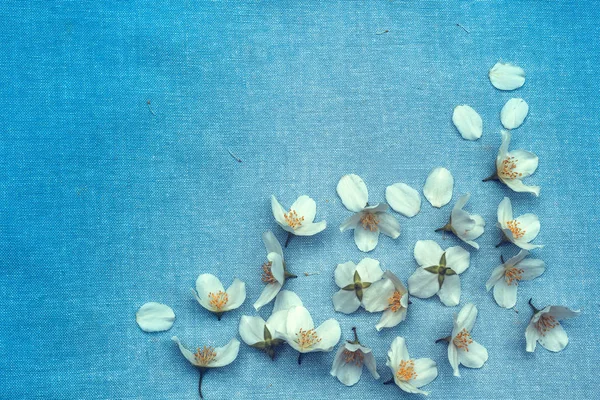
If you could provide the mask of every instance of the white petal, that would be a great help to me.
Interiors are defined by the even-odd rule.
[[[514,172],[520,173],[519,179],[523,179],[533,174],[536,170],[539,164],[539,159],[537,155],[533,153],[523,150],[513,150],[506,155],[509,157],[514,157],[516,166]]]
[[[240,343],[237,339],[233,338],[229,343],[224,346],[219,348],[215,348],[216,356],[214,360],[207,365],[212,368],[225,366],[231,364],[237,357],[239,351]]]
[[[391,328],[397,326],[398,324],[406,319],[407,312],[407,308],[403,308],[395,312],[388,309],[383,312],[379,322],[378,322],[376,326],[377,332],[384,328]]]
[[[385,310],[389,305],[388,299],[392,296],[395,291],[395,288],[391,280],[387,279],[382,279],[372,284],[369,288],[363,290],[363,294],[362,303],[366,311],[371,312],[380,312]]]
[[[286,323],[286,329],[288,336],[293,336],[297,334],[301,328],[304,330],[309,330],[314,328],[314,323],[312,318],[310,314],[307,309],[302,306],[296,306],[298,307],[293,307],[288,310],[287,322]]]
[[[513,179],[511,180],[502,180],[509,188],[515,192],[522,193],[532,193],[537,197],[540,193],[540,186],[525,185],[520,179]]]
[[[489,72],[489,77],[493,86],[500,90],[508,90],[506,91],[514,90],[523,86],[525,79],[525,73],[523,69],[513,64],[498,62],[493,66]]]
[[[355,212],[361,211],[366,205],[368,201],[368,191],[365,183],[360,177],[354,174],[349,174],[343,176],[338,183],[336,190],[344,205],[349,210]]]
[[[264,341],[264,334],[265,322],[262,318],[255,316],[249,316],[243,315],[240,320],[239,327],[239,332],[240,336],[245,343],[250,346],[254,345],[256,343]]]
[[[467,140],[476,140],[480,138],[482,134],[482,120],[478,113],[474,109],[467,105],[460,105],[455,107],[452,118],[452,121],[463,138]]]
[[[282,290],[276,297],[272,313],[274,313],[283,310],[287,310],[293,307],[304,305],[301,300],[297,294],[291,291],[287,290]]]
[[[218,278],[211,274],[202,274],[197,277],[196,283],[196,290],[194,293],[198,302],[205,308],[214,312],[214,308],[209,304],[209,293],[225,292],[225,290],[223,286]]]
[[[275,312],[267,319],[266,323],[272,336],[272,338],[276,338],[285,339],[286,335],[286,326],[287,322],[288,310],[282,310]]]
[[[271,202],[272,212],[275,219],[278,224],[283,227],[287,226],[290,229],[284,217],[284,215],[286,212],[284,208],[282,206],[278,201],[274,195],[272,195],[271,198]]]
[[[507,129],[514,129],[519,127],[523,122],[527,115],[529,110],[529,106],[523,99],[519,98],[511,98],[503,107],[500,116],[502,125]]]
[[[326,221],[321,221],[314,223],[305,223],[301,226],[293,231],[294,234],[298,236],[311,236],[321,232],[326,228]]]
[[[468,351],[458,350],[458,356],[460,364],[466,367],[471,368],[481,368],[488,359],[488,353],[486,348],[474,340],[473,342],[468,345]]]
[[[357,270],[357,266],[351,261],[342,264],[338,264],[334,272],[335,281],[337,285],[341,288],[354,283],[354,274]]]
[[[550,316],[552,316],[558,320],[568,319],[577,317],[580,313],[580,311],[578,310],[572,310],[566,307],[560,306],[550,306],[547,311]]]
[[[315,332],[319,338],[321,338],[320,342],[314,346],[317,351],[323,351],[327,352],[332,350],[335,345],[339,342],[341,335],[341,329],[338,321],[334,319],[328,319],[315,329]]]
[[[263,233],[262,238],[266,249],[268,254],[269,253],[274,252],[280,255],[283,260],[283,251],[281,246],[279,242],[275,236],[271,231],[268,231]]]
[[[527,250],[520,250],[518,254],[514,256],[507,260],[504,264],[506,266],[514,266],[521,262],[524,259],[530,254]]]
[[[336,354],[332,368],[330,372],[331,375],[336,377],[342,383],[347,386],[352,386],[358,382],[362,374],[363,367],[353,362],[347,363],[345,361],[343,353],[344,349],[342,345]]]
[[[539,234],[540,228],[540,224],[539,219],[536,214],[529,213],[523,215],[516,218],[519,228],[525,231],[523,236],[519,239],[520,241],[529,242],[533,240]]]
[[[530,322],[527,327],[525,332],[526,344],[526,351],[529,352],[534,352],[536,347],[537,341],[538,340],[540,336],[539,332],[535,326],[534,322]]]
[[[349,229],[356,229],[360,222],[361,217],[362,219],[363,213],[361,212],[357,212],[350,217],[345,220],[340,226],[340,231],[343,232]]]
[[[148,302],[140,307],[136,314],[136,321],[141,330],[148,332],[159,332],[169,330],[172,326],[175,319],[175,315],[172,309],[167,305],[155,302]]]
[[[438,208],[448,204],[452,197],[452,195],[454,180],[450,172],[446,168],[438,167],[431,171],[425,183],[423,190],[424,195],[431,205]]]
[[[413,217],[420,211],[421,205],[421,200],[419,192],[411,187],[403,183],[396,183],[387,187],[385,192],[386,200],[393,210],[407,217]]]
[[[196,366],[198,366],[198,364],[193,353],[182,345],[182,344],[177,336],[173,336],[171,339],[177,344],[180,351],[185,358],[191,363]]]
[[[407,382],[398,380],[394,377],[396,383],[399,388],[408,393],[417,394],[421,394],[426,396],[429,395],[429,392],[424,391],[417,388],[411,384]]]
[[[470,332],[474,325],[478,312],[477,307],[471,303],[467,303],[461,310],[456,317],[452,337],[456,336],[457,333],[463,329],[465,329]]]
[[[410,357],[406,345],[404,337],[397,336],[393,341],[387,354],[388,358],[386,364],[392,371],[394,376],[400,365],[401,361],[408,360]]]
[[[449,248],[445,250],[446,262],[446,267],[450,268],[459,275],[468,268],[470,264],[470,253],[462,247],[458,246],[454,246]]]
[[[393,216],[389,214],[385,213],[380,213],[376,215],[379,219],[378,225],[380,232],[393,239],[399,238],[400,233],[400,225],[397,219]]]
[[[498,172],[503,168],[501,164],[508,154],[508,149],[510,144],[511,136],[510,131],[505,130],[501,130],[501,137],[502,141],[500,146],[496,160],[496,165]]]
[[[235,278],[233,282],[226,292],[228,296],[228,301],[223,310],[226,311],[232,310],[240,307],[246,298],[246,294],[245,283],[240,280]]]
[[[414,256],[418,264],[423,267],[435,266],[439,265],[440,260],[444,252],[441,248],[435,241],[431,240],[420,240],[416,242],[414,249]]]
[[[545,264],[542,260],[536,259],[525,259],[517,264],[519,268],[523,270],[521,280],[531,280],[536,278],[543,274],[545,270]]]
[[[373,250],[377,246],[379,235],[379,230],[372,231],[368,229],[364,229],[360,224],[354,230],[354,239],[358,249],[364,252],[368,252]]]
[[[459,351],[455,345],[451,342],[448,346],[448,356],[449,362],[451,366],[453,369],[453,375],[456,377],[460,377],[459,364],[458,355],[458,351]]]
[[[419,388],[428,384],[434,380],[438,376],[437,363],[431,359],[427,358],[414,359],[414,371],[417,375],[417,377],[409,382],[415,387]]]
[[[256,311],[261,310],[259,309],[270,302],[276,297],[280,290],[281,290],[282,286],[278,281],[274,283],[265,285],[265,286],[259,297],[253,305]]]
[[[364,364],[375,380],[380,378],[380,376],[377,371],[377,367],[375,358],[371,351],[369,352],[364,354]]]
[[[406,288],[400,279],[394,274],[391,271],[387,270],[384,273],[384,277],[391,280],[395,288],[401,293],[402,293],[406,294],[407,290]]]
[[[461,290],[460,279],[458,275],[451,275],[449,276],[445,276],[445,278],[441,288],[437,293],[442,303],[447,306],[455,306],[459,304],[460,300]]]
[[[333,295],[332,299],[335,311],[347,314],[353,313],[359,308],[361,303],[356,294],[354,290],[350,291],[340,290]]]
[[[315,218],[316,212],[316,204],[314,200],[308,196],[302,195],[293,203],[290,209],[296,211],[299,218],[304,217],[303,224],[309,224],[313,222]]]
[[[379,261],[368,257],[364,257],[356,266],[356,271],[360,276],[362,282],[374,282],[380,280],[383,276],[383,271],[381,270]]]
[[[504,278],[505,269],[504,265],[500,265],[493,270],[491,275],[487,282],[486,283],[486,290],[489,291],[499,280]]]
[[[421,267],[420,267],[409,277],[408,282],[408,286],[410,295],[420,298],[428,298],[436,294],[439,290],[438,275],[427,271]]]
[[[515,306],[517,298],[517,285],[508,285],[505,279],[501,279],[497,281],[494,287],[493,294],[495,300],[500,307],[507,308],[511,308]]]
[[[497,212],[497,218],[499,223],[501,224],[502,228],[506,228],[506,222],[513,220],[513,213],[511,201],[508,197],[504,197],[504,198],[499,204]]]

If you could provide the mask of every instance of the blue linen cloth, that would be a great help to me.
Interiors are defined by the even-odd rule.
[[[318,324],[332,316],[340,321],[343,339],[350,339],[353,325],[377,358],[381,379],[375,382],[366,371],[357,386],[347,389],[329,375],[333,353],[310,353],[298,367],[294,350],[283,346],[274,361],[243,343],[237,360],[228,367],[209,371],[204,379],[205,399],[358,399],[404,396],[396,386],[381,384],[392,376],[385,364],[386,353],[394,337],[405,335],[410,355],[437,360],[440,376],[426,388],[433,399],[598,398],[597,369],[600,358],[598,315],[599,141],[599,4],[595,1],[573,3],[550,1],[394,1],[256,1],[240,2],[178,1],[75,2],[5,1],[0,9],[0,358],[0,399],[196,399],[198,373],[181,355],[169,337],[177,334],[187,345],[223,345],[236,335],[241,314],[255,315],[252,305],[262,290],[260,267],[266,257],[261,232],[271,229],[282,242],[286,235],[272,220],[269,197],[274,193],[287,208],[302,193],[317,201],[317,220],[326,219],[329,228],[317,236],[293,239],[285,252],[290,270],[300,276],[285,287],[298,293]],[[456,198],[467,191],[473,195],[466,209],[482,215],[487,223],[479,251],[471,250],[471,267],[461,275],[463,293],[460,307],[446,308],[436,299],[414,299],[405,322],[393,329],[374,331],[380,315],[361,311],[348,316],[334,313],[330,297],[337,289],[332,276],[337,263],[373,256],[405,282],[417,266],[412,254],[417,239],[434,239],[444,247],[463,244],[454,237],[433,232],[445,223]],[[336,182],[346,173],[357,173],[367,182],[371,203],[383,201],[385,187],[401,180],[420,191],[431,168],[446,166],[455,177],[453,202],[438,211],[423,199],[422,211],[411,220],[398,215],[403,230],[397,241],[382,236],[376,249],[367,255],[357,251],[351,232],[339,233],[338,225],[350,215],[335,193]],[[499,308],[483,286],[502,255],[509,258],[519,250],[514,245],[494,248],[500,236],[495,226],[497,204],[505,195],[512,199],[516,216],[530,211],[540,216],[542,228],[536,242],[546,246],[533,254],[547,263],[545,275],[520,285],[516,311]],[[496,182],[481,183],[491,172],[500,141],[499,109],[512,97],[523,97],[531,107],[524,125],[513,132],[512,149],[522,148],[540,155],[539,170],[526,182],[542,186],[541,197],[514,193]],[[450,333],[453,315],[469,301],[480,308],[473,336],[489,350],[489,360],[481,370],[461,369],[462,378],[453,377],[444,346],[433,341]],[[524,331],[531,314],[526,302],[531,296],[538,307],[556,303],[584,310],[580,317],[563,323],[571,341],[565,351],[554,355],[539,346],[534,354],[525,353]],[[248,298],[240,309],[226,314],[220,322],[197,304],[190,292],[198,273],[215,273],[227,287],[236,276],[247,283]],[[146,301],[160,301],[174,308],[177,318],[170,332],[146,335],[135,324],[135,311]],[[486,73],[499,60],[517,63],[528,73],[525,85],[513,93],[493,89]],[[452,109],[459,104],[471,104],[484,119],[484,135],[476,142],[463,141],[451,123]],[[258,313],[267,318],[272,305]]]

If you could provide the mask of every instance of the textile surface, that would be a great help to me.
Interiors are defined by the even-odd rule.
[[[339,320],[345,340],[355,325],[363,343],[373,348],[381,378],[376,382],[366,371],[356,387],[346,388],[329,375],[333,353],[312,353],[298,367],[294,350],[282,346],[275,361],[242,343],[238,359],[228,367],[209,371],[204,379],[205,399],[361,399],[405,396],[397,386],[381,384],[392,376],[384,361],[392,338],[404,335],[412,357],[430,357],[438,363],[439,377],[427,387],[432,399],[597,398],[600,351],[598,318],[599,138],[599,2],[519,1],[256,1],[217,2],[185,1],[60,2],[4,1],[0,11],[0,399],[197,399],[198,371],[184,359],[169,338],[177,334],[188,346],[223,345],[237,334],[240,315],[255,315],[252,305],[264,287],[259,277],[266,255],[260,234],[269,229],[283,242],[286,235],[271,218],[270,195],[274,193],[286,208],[302,193],[317,201],[317,220],[327,220],[328,228],[318,236],[293,238],[285,252],[290,270],[300,276],[285,287],[298,293],[318,324],[331,316]],[[452,202],[438,210],[423,199],[422,211],[410,220],[397,214],[403,231],[397,241],[383,236],[369,255],[406,281],[417,266],[412,251],[418,239],[434,239],[445,248],[463,243],[433,231],[444,224],[458,195],[472,193],[466,210],[483,215],[487,223],[480,250],[471,250],[471,266],[462,276],[461,306],[445,308],[437,298],[413,300],[405,323],[378,333],[374,326],[381,316],[360,311],[348,316],[333,312],[331,296],[337,290],[332,274],[337,264],[366,257],[354,245],[352,232],[340,233],[338,227],[349,215],[334,190],[341,175],[355,172],[367,182],[371,203],[383,201],[386,186],[402,181],[421,191],[430,169],[446,166],[456,178]],[[533,257],[545,260],[548,269],[540,278],[520,285],[516,311],[499,308],[483,286],[502,255],[509,258],[519,250],[511,244],[497,248],[496,207],[505,195],[511,198],[516,214],[537,213],[542,225]],[[539,170],[525,182],[542,186],[540,197],[514,193],[498,182],[480,182],[491,173],[500,140],[499,109],[512,97],[523,97],[531,107],[524,125],[513,132],[512,149],[533,150],[540,158]],[[489,350],[489,361],[479,370],[461,368],[462,378],[453,378],[445,345],[433,341],[451,333],[452,315],[470,301],[480,309],[472,336]],[[571,343],[557,355],[539,347],[533,355],[525,352],[524,330],[531,315],[528,298],[539,307],[557,303],[582,310],[581,317],[563,323]],[[190,292],[199,272],[217,274],[227,287],[236,276],[247,283],[248,298],[241,308],[225,315],[220,322],[197,304]],[[178,316],[170,332],[144,334],[135,323],[135,311],[148,300],[169,304]],[[493,89],[486,73],[499,59],[516,63],[528,73],[525,85],[513,93]],[[451,122],[452,109],[459,104],[470,104],[484,119],[484,135],[476,142],[463,141]],[[271,304],[258,313],[267,318]]]

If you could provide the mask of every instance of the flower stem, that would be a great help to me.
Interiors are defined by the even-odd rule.
[[[493,174],[486,178],[481,181],[485,182],[493,180],[498,180],[499,178],[496,171]]]
[[[439,228],[434,231],[436,232],[440,232],[442,231],[447,232],[451,232],[452,230],[451,224],[449,221],[447,224],[442,227]]]
[[[495,246],[497,248],[501,246],[504,243],[510,242],[510,240],[509,240],[504,232],[502,232],[502,238],[500,242]]]
[[[298,361],[298,365],[301,365],[304,353],[299,352]]]
[[[205,373],[206,369],[204,368],[200,368],[200,373],[198,387],[199,395],[201,399],[204,399],[202,392],[202,385],[203,377]]]
[[[220,321],[222,317],[223,313],[224,312],[218,312],[214,314],[217,316],[218,321]]]
[[[357,332],[356,327],[352,327],[352,329],[354,336],[354,341],[348,341],[349,343],[354,344],[360,344],[357,334]]]
[[[394,379],[393,378],[383,383],[385,385],[391,384],[394,383]]]
[[[505,261],[502,255],[500,255],[500,259],[502,264],[506,263],[505,262]]]
[[[540,310],[535,307],[532,303],[532,297],[531,299],[530,297],[529,302],[528,302],[534,313],[534,314],[540,311]]]
[[[436,344],[442,342],[450,343],[451,337],[452,336],[446,336],[448,337],[441,338],[435,341]]]
[[[286,240],[284,245],[284,249],[285,247],[286,249],[291,239],[294,235],[293,233],[289,232],[288,232]]]

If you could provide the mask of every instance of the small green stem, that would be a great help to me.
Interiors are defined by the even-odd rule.
[[[451,336],[446,336],[448,337],[441,338],[435,341],[436,344],[442,342],[450,343],[451,339]]]
[[[540,310],[535,307],[532,303],[532,298],[530,298],[528,303],[532,309],[534,313],[534,314],[539,312]]]
[[[481,181],[485,182],[493,180],[498,180],[499,178],[496,171],[493,174],[486,178]]]
[[[291,239],[294,235],[293,233],[289,232],[288,233],[284,246],[284,248],[288,248],[287,247]]]
[[[202,385],[203,377],[205,373],[206,369],[204,368],[200,368],[200,373],[198,387],[199,395],[201,399],[204,399],[202,392]]]
[[[298,361],[298,365],[301,365],[304,353],[299,352]]]
[[[391,384],[394,383],[394,379],[393,378],[383,383],[385,385]]]

